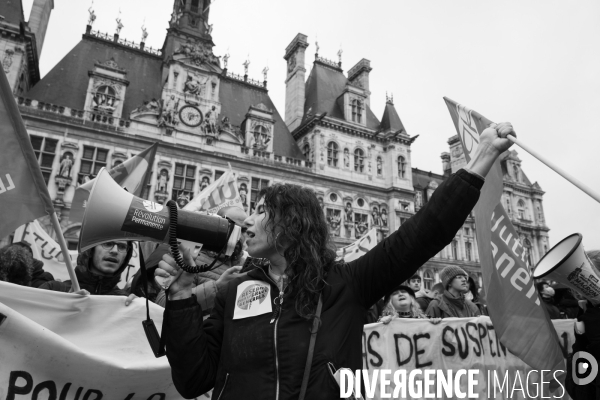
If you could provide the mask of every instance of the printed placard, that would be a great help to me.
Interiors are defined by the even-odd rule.
[[[233,319],[239,319],[251,317],[273,312],[272,311],[270,292],[271,288],[269,284],[265,282],[256,280],[249,280],[238,285],[237,290]]]
[[[158,203],[133,197],[131,204],[122,226],[121,230],[127,232],[134,233],[160,240],[164,240],[169,228],[169,221],[168,210]]]

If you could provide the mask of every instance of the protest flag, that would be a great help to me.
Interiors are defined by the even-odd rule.
[[[51,216],[55,211],[45,182],[27,132],[12,94],[12,92],[4,71],[0,71],[0,140],[2,144],[0,148],[0,216],[0,238],[8,235],[21,225],[32,220],[46,215]]]
[[[476,234],[484,285],[489,313],[501,342],[514,354],[534,369],[543,370],[565,370],[564,358],[556,332],[545,309],[541,304],[530,269],[525,260],[526,253],[517,233],[501,203],[501,197],[503,190],[503,178],[499,158],[488,174],[475,210]],[[468,164],[479,143],[479,136],[492,122],[483,116],[447,98],[444,98],[450,112]]]
[[[109,173],[114,180],[122,187],[135,196],[140,197],[150,178],[152,168],[158,145],[158,141],[156,143],[135,156],[128,159],[110,170]],[[81,185],[76,189],[71,206],[69,217],[70,223],[82,222],[87,202],[95,180],[92,180]]]
[[[217,213],[221,208],[230,207],[237,207],[243,209],[241,198],[238,190],[236,177],[230,165],[229,169],[217,180],[203,190],[188,203],[183,208],[184,210],[200,212],[206,212],[212,214]]]
[[[336,251],[337,259],[345,262],[349,262],[355,260],[359,258],[365,254],[370,250],[376,246],[377,242],[377,232],[376,228],[373,228],[364,235],[353,243],[349,245],[339,249]]]
[[[28,134],[13,96],[11,88],[4,71],[0,69],[0,144],[0,196],[0,238],[8,235],[21,225],[42,216],[49,216],[63,253],[68,254],[68,249],[43,176],[36,157]],[[66,257],[66,262],[69,274],[73,283],[73,290],[79,290],[79,285],[70,258]]]

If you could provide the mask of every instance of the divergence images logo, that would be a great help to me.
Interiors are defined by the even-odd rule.
[[[163,206],[161,204],[146,200],[145,201],[144,199],[143,204],[147,211],[153,212],[155,213],[160,212],[163,208]]]
[[[572,360],[572,371],[574,383],[578,385],[586,385],[592,382],[596,377],[598,373],[598,363],[594,357],[590,353],[583,351],[574,353]]]

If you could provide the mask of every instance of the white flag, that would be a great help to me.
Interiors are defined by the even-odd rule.
[[[359,258],[374,247],[377,243],[377,232],[375,228],[373,228],[359,239],[350,245],[337,250],[337,255],[338,259],[342,259],[346,262],[349,262]]]
[[[239,194],[237,184],[237,180],[234,173],[230,168],[217,180],[203,190],[188,203],[183,209],[189,211],[206,212],[210,214],[215,214],[222,208],[234,206],[243,209],[242,201]]]

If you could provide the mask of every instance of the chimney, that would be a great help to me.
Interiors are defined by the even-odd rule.
[[[304,113],[305,91],[305,51],[308,46],[307,37],[306,35],[299,33],[287,47],[284,58],[287,62],[286,94],[285,117],[285,122],[291,132],[300,125]]]
[[[441,155],[442,162],[443,168],[443,175],[447,177],[448,177],[452,174],[451,161],[450,153],[444,151]]]
[[[28,23],[31,32],[35,34],[38,60],[40,57],[52,9],[54,8],[54,0],[34,0]]]
[[[372,69],[370,66],[370,61],[363,58],[353,67],[348,71],[348,79],[350,83],[354,85],[362,88],[365,90],[366,100],[367,106],[368,104],[370,108],[370,95],[371,93],[369,89],[369,74]]]

